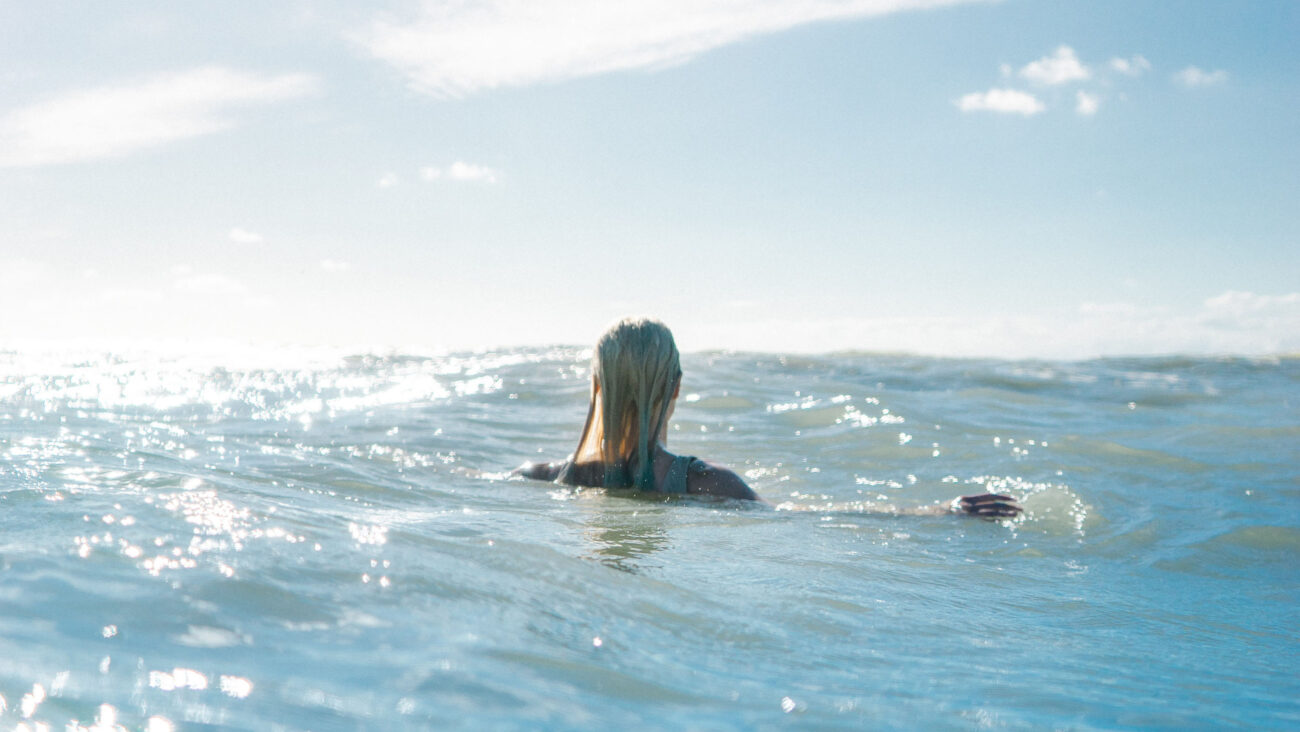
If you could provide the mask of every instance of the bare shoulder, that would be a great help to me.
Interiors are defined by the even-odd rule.
[[[567,461],[557,462],[528,462],[512,471],[512,474],[535,480],[555,481]]]
[[[732,470],[700,460],[692,462],[688,475],[687,487],[688,493],[694,494],[709,495],[761,501],[760,497]]]

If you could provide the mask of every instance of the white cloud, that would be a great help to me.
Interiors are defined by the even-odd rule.
[[[242,244],[254,244],[263,242],[265,238],[261,234],[243,229],[239,227],[234,227],[229,232],[228,236],[231,241]]]
[[[1228,74],[1225,70],[1205,71],[1195,66],[1189,66],[1173,75],[1176,82],[1188,88],[1192,88],[1215,85],[1225,83],[1228,78]]]
[[[340,272],[350,270],[350,262],[328,259],[324,259],[319,262],[319,265],[322,270],[329,272]]]
[[[457,161],[450,166],[446,172],[447,177],[454,180],[467,181],[479,181],[491,183],[496,181],[496,173],[489,167]]]
[[[1041,58],[1028,64],[1020,70],[1020,76],[1032,82],[1047,85],[1057,85],[1073,81],[1087,80],[1091,75],[1089,69],[1081,63],[1071,47],[1062,45],[1055,51],[1054,55]]]
[[[430,181],[445,179],[456,181],[493,183],[497,182],[497,174],[495,170],[489,167],[460,161],[455,161],[444,169],[432,166],[420,168],[420,175],[423,180]]]
[[[441,98],[452,98],[486,89],[549,82],[621,70],[661,68],[685,62],[712,49],[757,35],[777,32],[812,22],[882,15],[905,10],[955,4],[973,0],[802,0],[794,3],[769,0],[536,0],[485,0],[473,3],[425,1],[415,18],[381,17],[353,38],[372,54],[402,72],[416,90]]]
[[[1220,295],[1206,300],[1204,304],[1207,311],[1217,316],[1224,315],[1234,318],[1264,314],[1270,315],[1288,311],[1293,317],[1300,316],[1300,293],[1272,296],[1240,291],[1228,291]]]
[[[1045,110],[1045,105],[1032,94],[1014,89],[991,89],[985,93],[976,92],[964,95],[954,103],[964,112],[983,111],[1019,114],[1029,116],[1040,113]]]
[[[1090,116],[1095,115],[1098,110],[1100,103],[1099,96],[1079,90],[1076,94],[1076,112],[1081,115],[1086,116]]]
[[[1108,62],[1111,69],[1119,73],[1130,76],[1137,76],[1151,69],[1152,67],[1149,61],[1141,55],[1135,55],[1130,59],[1126,59],[1117,57],[1113,58]]]
[[[0,167],[28,167],[118,157],[173,142],[226,130],[234,124],[229,112],[237,106],[281,101],[310,94],[318,87],[315,77],[303,74],[265,75],[216,67],[208,67],[156,75],[133,83],[98,87],[70,92],[10,112],[0,118]]]
[[[173,284],[173,288],[179,291],[200,295],[231,295],[244,293],[247,288],[240,282],[228,276],[220,274],[191,274],[177,279]]]
[[[398,176],[395,173],[389,172],[382,175],[376,182],[377,187],[386,189],[396,186],[400,181]]]

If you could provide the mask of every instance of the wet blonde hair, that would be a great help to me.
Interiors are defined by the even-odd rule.
[[[598,340],[592,358],[592,390],[587,419],[576,452],[556,480],[563,483],[654,490],[653,453],[681,378],[680,357],[670,330],[661,321],[644,318],[628,318],[615,323]]]

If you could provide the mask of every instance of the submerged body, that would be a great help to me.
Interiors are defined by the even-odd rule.
[[[715,465],[691,456],[675,456],[660,444],[653,457],[654,490],[670,494],[683,494],[704,495],[761,501],[760,497],[735,473],[727,468]],[[515,471],[517,475],[537,480],[556,481],[568,465],[568,461],[545,463],[527,463]],[[596,480],[601,473],[597,466],[576,466],[573,470],[575,485],[592,486],[603,485]]]

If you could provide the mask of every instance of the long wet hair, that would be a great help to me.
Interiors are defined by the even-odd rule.
[[[557,481],[565,484],[655,490],[653,455],[681,377],[680,357],[671,332],[661,321],[644,318],[628,318],[616,323],[600,337],[593,352],[591,398],[586,422],[574,455],[558,476]]]

